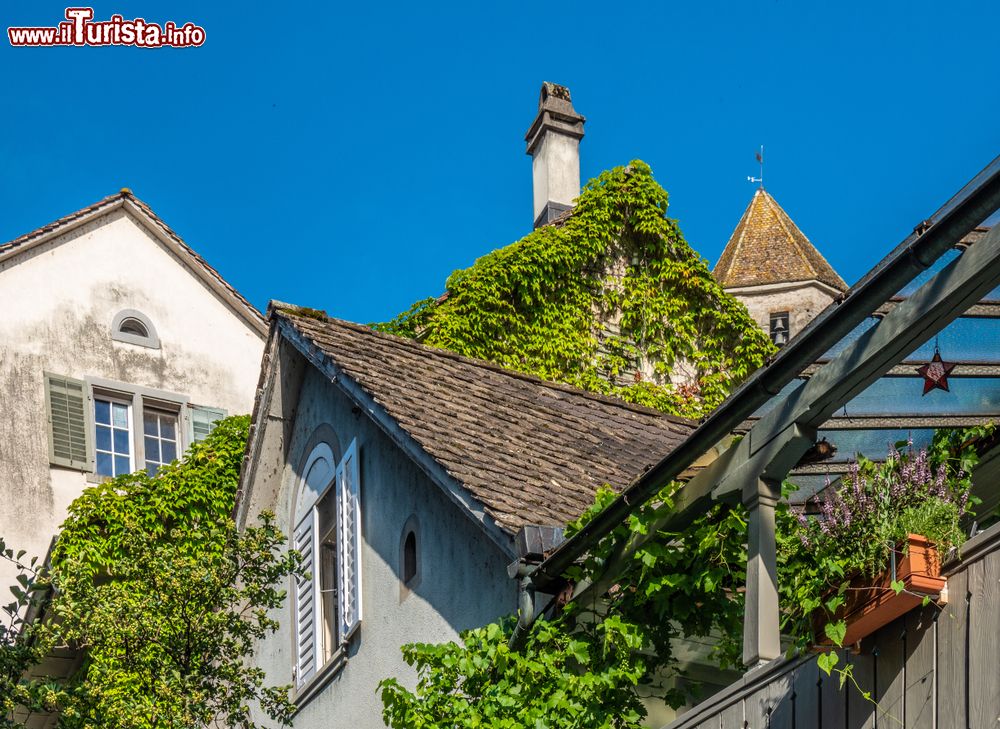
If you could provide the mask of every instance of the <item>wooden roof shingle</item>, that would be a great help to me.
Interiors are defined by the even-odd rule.
[[[596,490],[605,483],[621,489],[678,445],[696,427],[692,421],[503,368],[341,320],[321,318],[309,310],[274,308],[272,316],[287,322],[333,366],[352,380],[484,507],[484,511],[509,535],[527,524],[562,525],[577,517],[592,504]]]

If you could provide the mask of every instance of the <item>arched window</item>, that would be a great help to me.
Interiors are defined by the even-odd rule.
[[[356,442],[352,442],[338,462],[330,445],[319,438],[333,432],[328,426],[321,426],[311,442],[316,444],[302,463],[294,507],[294,525],[293,548],[301,554],[304,573],[295,580],[293,612],[296,640],[295,670],[297,686],[303,686],[315,675],[329,666],[339,664],[338,657],[346,654],[341,649],[361,623],[361,535],[359,471]]]
[[[408,585],[414,580],[417,575],[417,548],[415,532],[409,531],[406,535],[404,542],[403,557],[403,582]]]
[[[150,348],[160,348],[160,343],[155,328],[149,318],[143,313],[133,309],[125,309],[117,313],[113,319],[111,330],[111,336],[113,340]]]
[[[401,534],[399,557],[400,601],[404,600],[419,585],[421,578],[421,565],[419,543],[420,536],[419,524],[415,514],[409,517],[405,523]]]

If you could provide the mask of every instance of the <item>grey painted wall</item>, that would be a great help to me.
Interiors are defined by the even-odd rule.
[[[408,642],[442,642],[456,639],[460,630],[483,625],[516,609],[516,587],[506,574],[506,559],[476,524],[415,466],[378,426],[352,404],[344,393],[315,369],[307,366],[299,384],[288,372],[295,371],[297,355],[284,345],[280,364],[286,375],[277,379],[284,413],[294,412],[294,423],[282,423],[274,414],[266,420],[258,466],[250,490],[249,523],[262,508],[275,511],[281,530],[290,534],[295,493],[302,474],[298,473],[311,449],[317,429],[327,425],[337,437],[333,448],[338,459],[355,437],[359,448],[363,539],[362,568],[364,614],[359,632],[351,639],[347,662],[330,676],[320,673],[316,681],[327,684],[300,708],[293,725],[298,729],[336,726],[363,728],[383,726],[377,683],[390,675],[413,687],[416,673],[403,662],[399,647]],[[291,684],[294,659],[291,606],[287,604],[273,615],[281,625],[279,631],[258,646],[255,659],[273,684]],[[420,526],[417,537],[421,575],[412,592],[401,589],[400,541],[405,523],[415,517]],[[287,402],[299,387],[294,410]],[[284,453],[284,466],[273,467]],[[282,431],[291,430],[287,441]]]

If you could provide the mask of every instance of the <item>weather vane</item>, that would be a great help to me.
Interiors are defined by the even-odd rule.
[[[760,166],[760,177],[747,176],[747,181],[760,183],[760,189],[763,189],[764,185],[763,184],[764,146],[761,144],[759,152],[757,152],[755,156]]]

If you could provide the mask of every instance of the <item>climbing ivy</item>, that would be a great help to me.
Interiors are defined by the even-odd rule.
[[[73,502],[52,555],[49,573],[35,576],[34,593],[44,590],[50,597],[43,620],[32,625],[33,639],[43,646],[71,646],[86,656],[82,668],[66,682],[18,680],[18,703],[25,709],[57,711],[61,729],[190,729],[194,727],[223,726],[253,729],[252,706],[280,726],[290,723],[289,687],[268,687],[263,670],[248,662],[254,642],[278,627],[268,612],[282,605],[288,576],[300,572],[300,556],[284,549],[285,539],[266,513],[258,524],[238,531],[232,513],[250,418],[243,416],[220,421],[208,439],[191,447],[183,460],[161,467],[153,477],[143,471],[118,477],[88,489]]]
[[[463,634],[463,644],[405,646],[404,658],[418,670],[418,684],[412,692],[394,680],[382,681],[383,717],[393,727],[449,728],[454,726],[541,727],[565,729],[594,726],[612,729],[641,727],[645,711],[639,697],[648,696],[676,707],[699,698],[699,686],[688,678],[674,650],[680,640],[713,644],[711,657],[720,668],[740,668],[744,600],[747,523],[744,508],[719,504],[681,532],[660,532],[632,556],[611,591],[589,604],[571,602],[551,618],[535,624],[520,655],[507,649],[513,618]],[[781,502],[777,510],[778,580],[783,632],[795,652],[825,639],[839,645],[846,625],[830,617],[841,604],[851,576],[881,569],[887,551],[876,542],[895,539],[922,524],[945,548],[961,540],[957,519],[970,501],[968,470],[976,461],[975,447],[994,434],[991,425],[938,433],[929,452],[894,451],[883,465],[861,459],[844,488],[877,500],[880,494],[893,496],[866,512],[856,514],[858,531],[844,541],[817,539],[825,531]],[[654,522],[674,509],[672,495],[678,484],[671,484],[636,510],[565,575],[571,583],[596,580],[619,540],[649,532]],[[604,509],[617,496],[611,488],[600,489],[593,506],[566,530],[571,535]],[[837,653],[831,651],[819,657],[821,669],[839,672],[842,682],[852,679],[849,668],[837,668]],[[925,515],[921,505],[932,502],[962,506]],[[785,484],[786,497],[796,487]]]
[[[611,169],[587,184],[571,214],[558,224],[543,226],[517,242],[478,259],[472,267],[454,272],[447,282],[447,294],[439,299],[424,299],[378,329],[549,379],[561,381],[676,414],[698,416],[716,406],[774,350],[769,340],[741,303],[726,293],[711,275],[706,262],[687,244],[676,221],[667,217],[668,196],[645,163],[635,160],[628,166]]]

